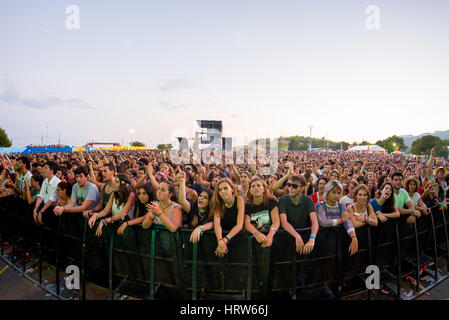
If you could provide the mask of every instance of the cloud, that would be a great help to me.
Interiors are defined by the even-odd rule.
[[[165,109],[170,111],[184,109],[188,108],[188,106],[183,104],[176,104],[164,102],[161,102],[161,105],[166,108]]]
[[[93,109],[93,107],[84,101],[80,99],[63,99],[55,97],[49,96],[45,96],[37,98],[31,97],[21,97],[13,85],[6,83],[6,89],[0,90],[0,101],[15,105],[20,105],[34,109],[46,109],[50,107],[68,107],[84,109]]]
[[[190,89],[198,86],[198,85],[194,80],[188,79],[172,79],[174,80],[169,80],[158,86],[159,89],[163,91],[172,91],[186,89]]]

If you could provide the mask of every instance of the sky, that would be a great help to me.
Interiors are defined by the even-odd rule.
[[[223,136],[231,136],[237,145],[256,138],[297,135],[310,136],[309,125],[313,125],[312,136],[337,141],[376,141],[392,135],[418,134],[448,129],[449,75],[449,0],[397,0],[380,1],[346,0],[337,1],[243,0],[130,0],[126,1],[92,0],[53,1],[0,0],[0,125],[17,146],[42,143],[58,143],[79,146],[91,141],[128,143],[137,139],[152,147],[162,142],[171,142],[174,136],[193,137],[195,120],[223,120]],[[79,28],[71,28],[76,22],[72,5],[79,9]]]

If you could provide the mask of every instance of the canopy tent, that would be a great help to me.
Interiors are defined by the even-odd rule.
[[[377,145],[358,145],[360,146],[355,146],[347,150],[347,151],[356,152],[386,152],[385,149],[384,149]]]

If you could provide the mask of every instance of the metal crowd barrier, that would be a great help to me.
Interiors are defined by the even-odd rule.
[[[412,226],[406,223],[406,217],[391,219],[377,227],[365,226],[356,230],[360,250],[351,257],[347,251],[351,240],[342,227],[320,228],[312,254],[298,255],[295,251],[295,240],[282,229],[275,235],[272,247],[262,248],[248,232],[242,231],[230,241],[228,254],[222,258],[215,256],[216,240],[213,231],[205,232],[199,243],[193,244],[189,241],[192,229],[181,229],[173,233],[158,225],[146,230],[138,226],[127,227],[123,235],[115,233],[122,222],[117,222],[103,227],[102,238],[94,237],[97,224],[91,229],[81,214],[67,214],[57,217],[50,211],[44,214],[44,225],[37,225],[33,220],[31,207],[21,200],[10,197],[0,199],[2,258],[23,275],[57,297],[62,299],[59,274],[67,265],[75,264],[81,267],[81,299],[86,299],[86,281],[95,282],[109,289],[109,298],[113,300],[115,292],[124,293],[146,299],[207,299],[214,295],[219,297],[236,296],[242,299],[268,299],[281,296],[287,296],[293,299],[337,299],[353,293],[364,292],[371,298],[371,291],[366,289],[365,282],[367,265],[379,266],[381,285],[386,284],[395,294],[396,299],[413,299],[447,278],[449,273],[448,240],[448,212],[433,208],[430,215],[420,217]],[[55,265],[56,290],[52,291],[42,283],[42,260]],[[37,251],[39,268],[38,280],[26,275],[25,251]],[[400,279],[413,274],[416,280],[415,294],[411,297],[402,297]],[[432,262],[434,266],[434,283],[424,289],[420,289],[422,268]],[[15,251],[18,244],[29,248],[23,251],[21,270],[15,266]],[[447,273],[443,276],[438,275],[438,260],[441,256],[445,258]],[[12,244],[12,256],[4,253],[4,240]],[[310,233],[310,228],[297,230],[306,242]]]

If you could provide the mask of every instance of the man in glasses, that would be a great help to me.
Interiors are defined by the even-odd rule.
[[[284,230],[285,230],[296,239],[296,251],[302,254],[308,254],[313,250],[316,236],[319,226],[315,207],[311,198],[304,194],[306,183],[306,179],[301,175],[294,175],[289,177],[287,184],[288,191],[288,195],[284,196],[279,199],[279,210],[281,225]],[[301,236],[295,229],[306,228],[310,227],[310,221],[311,223],[311,233],[308,241],[304,246],[304,242]]]

